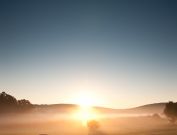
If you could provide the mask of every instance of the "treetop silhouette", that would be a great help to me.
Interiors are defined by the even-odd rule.
[[[4,92],[3,92],[1,93],[0,94],[0,112],[12,112],[17,111],[24,110],[28,109],[32,107],[32,104],[30,103],[31,102],[25,99],[18,100],[14,97]]]
[[[175,103],[171,101],[170,102],[166,104],[164,111],[164,113],[167,117],[171,123],[175,123],[177,119],[177,102]]]

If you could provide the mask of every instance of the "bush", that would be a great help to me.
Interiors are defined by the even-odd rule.
[[[171,102],[170,102],[166,104],[164,111],[164,113],[167,117],[171,123],[175,123],[177,118],[177,103]]]

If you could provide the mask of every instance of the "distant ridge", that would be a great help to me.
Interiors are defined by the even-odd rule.
[[[124,114],[122,113],[131,114],[152,114],[156,113],[160,114],[163,113],[164,107],[165,109],[165,105],[166,103],[165,102],[161,103],[157,103],[144,105],[132,108],[124,109],[116,109],[101,107],[92,107],[99,112],[106,113],[119,113]],[[47,111],[51,111],[54,112],[52,111],[64,112],[73,110],[80,107],[78,106],[80,105],[70,104],[55,104],[47,105],[43,104],[45,105],[34,105],[34,106],[38,111],[42,110],[45,111],[49,112]]]
[[[163,113],[163,111],[165,107],[166,103],[164,102],[160,103],[156,103],[144,105],[133,108],[127,109],[128,110],[133,112],[146,113]]]
[[[40,105],[36,104],[31,104],[28,100],[22,99],[24,100],[18,100],[14,97],[5,93],[6,92],[2,92],[1,94],[0,92],[0,109],[2,110],[4,106],[7,108],[12,108],[10,112],[14,112],[15,109],[20,107],[23,108],[29,112],[29,110],[30,108],[30,112],[43,113],[55,113],[70,112],[79,108],[79,105],[73,104],[44,104]],[[166,102],[161,102],[163,103],[156,103],[144,105],[132,108],[124,109],[115,109],[103,107],[92,107],[97,111],[103,113],[115,114],[119,113],[120,114],[153,114],[155,113],[162,114],[165,107]],[[28,107],[29,109],[27,109]],[[8,112],[7,110],[6,112]],[[10,99],[12,100],[9,100]]]

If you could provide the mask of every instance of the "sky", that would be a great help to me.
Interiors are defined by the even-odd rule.
[[[172,101],[177,101],[177,4],[176,0],[74,0],[30,0],[26,1],[20,0],[0,0],[0,91],[5,91],[19,99],[25,98],[36,104],[75,103],[79,94],[86,98],[89,95],[95,101],[94,105],[114,108],[127,108],[152,103]]]

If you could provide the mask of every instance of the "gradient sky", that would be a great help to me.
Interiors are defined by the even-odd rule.
[[[0,0],[0,90],[13,95],[19,99],[24,98],[28,99],[33,103],[43,104],[62,103],[70,103],[72,98],[78,93],[82,91],[88,91],[101,101],[95,104],[108,107],[121,108],[132,107],[149,103],[160,102],[165,102],[170,100],[177,101],[177,6],[177,2],[170,0],[96,0],[92,1],[76,0],[47,0],[32,0],[24,1],[10,0]]]

